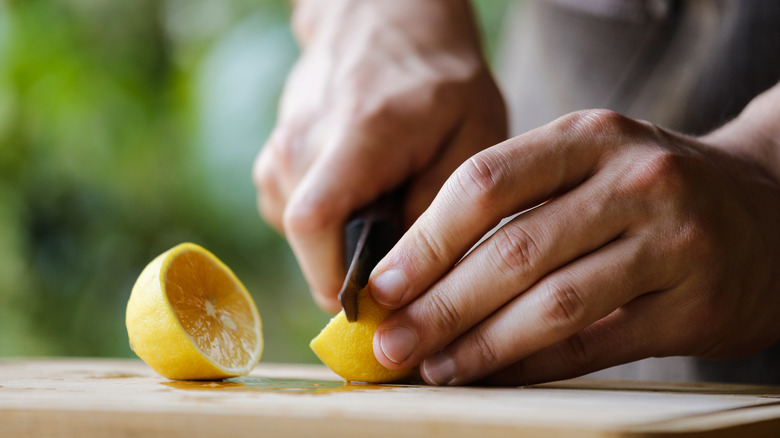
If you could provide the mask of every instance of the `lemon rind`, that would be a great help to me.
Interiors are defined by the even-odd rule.
[[[145,267],[133,287],[127,309],[126,322],[130,339],[136,339],[138,345],[130,345],[136,354],[162,376],[175,380],[204,380],[228,378],[247,374],[254,368],[261,358],[264,346],[262,335],[262,322],[253,299],[234,272],[209,251],[199,245],[187,242],[178,245],[159,255]],[[255,350],[251,352],[251,360],[243,366],[233,367],[222,365],[201,350],[183,327],[173,311],[165,289],[166,272],[175,257],[189,251],[193,251],[204,255],[225,272],[237,287],[236,288],[248,302],[256,323],[254,329],[258,340]],[[140,309],[132,304],[136,295],[147,295],[148,299],[158,304],[146,309]],[[173,349],[168,345],[162,346],[147,337],[171,339],[178,348]],[[152,325],[156,330],[136,331],[136,327]]]

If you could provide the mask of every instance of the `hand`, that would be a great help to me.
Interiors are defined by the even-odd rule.
[[[566,378],[652,356],[688,355],[706,358],[731,358],[759,351],[780,340],[780,181],[771,172],[744,156],[728,153],[714,145],[606,111],[587,111],[570,114],[550,124],[480,152],[457,169],[430,206],[372,274],[369,287],[376,300],[398,311],[380,325],[374,338],[374,354],[383,365],[394,370],[421,364],[422,377],[430,384],[464,384],[482,379],[489,383],[522,384]],[[467,251],[502,218],[533,207],[537,207],[518,216],[464,257]]]
[[[506,138],[506,117],[503,101],[484,61],[471,11],[466,1],[443,0],[420,2],[414,0],[386,1],[298,1],[295,20],[296,33],[304,50],[285,86],[276,127],[255,163],[254,172],[259,208],[265,220],[286,235],[320,306],[333,312],[340,308],[336,297],[345,276],[343,264],[343,226],[350,213],[401,184],[408,183],[404,214],[407,227],[425,210],[448,176],[471,155]]]

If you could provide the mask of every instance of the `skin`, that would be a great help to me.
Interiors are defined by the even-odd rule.
[[[419,365],[427,383],[458,385],[486,378],[487,383],[522,384],[567,378],[647,357],[681,355],[715,359],[739,357],[760,351],[780,340],[780,276],[776,265],[780,257],[780,180],[758,161],[722,150],[717,142],[687,137],[604,110],[578,112],[477,154],[455,172],[429,208],[373,272],[371,288],[375,299],[398,311],[379,326],[373,345],[379,362],[391,369]],[[501,218],[547,202],[511,221],[461,260],[470,247]],[[394,280],[383,284],[382,274],[390,272]]]
[[[464,0],[370,2],[349,0],[327,1],[298,1],[293,18],[293,29],[303,52],[288,79],[281,100],[277,124],[255,163],[253,175],[258,191],[258,207],[264,219],[287,237],[319,306],[334,312],[341,308],[336,298],[345,276],[343,261],[343,226],[349,214],[403,183],[407,184],[404,214],[407,227],[424,211],[449,175],[471,155],[506,138],[507,127],[505,105],[485,62],[471,10]]]
[[[580,111],[486,149],[485,141],[505,129],[501,98],[474,99],[496,91],[492,81],[474,81],[445,93],[451,106],[420,90],[442,82],[432,79],[408,93],[392,93],[420,72],[446,76],[448,69],[400,70],[383,77],[411,46],[447,54],[446,59],[481,59],[473,43],[463,44],[446,30],[472,17],[455,13],[457,2],[431,2],[424,7],[392,2],[361,2],[375,20],[363,16],[352,24],[373,28],[413,10],[408,38],[432,44],[374,46],[370,53],[383,68],[365,71],[367,64],[348,43],[322,55],[318,69],[301,67],[319,35],[352,34],[342,20],[361,9],[298,16],[316,18],[301,27],[305,52],[285,91],[279,125],[287,146],[277,146],[273,135],[255,166],[262,214],[286,233],[319,302],[330,310],[343,275],[338,241],[345,218],[357,207],[407,180],[413,187],[405,209],[411,228],[372,273],[368,288],[379,304],[398,311],[380,325],[374,338],[374,355],[387,368],[404,369],[419,365],[427,383],[456,385],[469,383],[522,384],[570,377],[647,357],[681,355],[709,358],[734,358],[757,352],[780,340],[780,232],[780,84],[755,99],[738,118],[710,135],[694,138],[605,110]],[[390,94],[394,110],[380,113],[363,126],[350,117],[364,113],[339,109]],[[350,81],[336,82],[338,66],[351,59],[356,72]],[[489,135],[453,136],[493,119]],[[468,251],[501,220],[523,211],[474,249]],[[369,83],[376,88],[354,91],[346,84]],[[478,101],[481,117],[463,118]],[[294,100],[294,87],[314,87]],[[313,3],[299,3],[299,11],[314,11]],[[436,198],[422,186],[440,187]],[[377,54],[390,49],[395,58]],[[289,124],[297,117],[310,123]]]

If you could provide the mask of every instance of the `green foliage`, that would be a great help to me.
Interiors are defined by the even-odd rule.
[[[0,251],[0,355],[90,355],[131,356],[124,328],[124,306],[135,278],[149,259],[180,241],[195,241],[211,249],[234,269],[254,295],[266,322],[269,360],[313,360],[306,343],[328,318],[315,308],[285,242],[263,224],[254,209],[254,192],[250,177],[251,162],[273,122],[275,103],[284,77],[297,54],[287,26],[288,13],[284,2],[196,1],[84,1],[18,1],[0,8]],[[253,94],[225,83],[237,69],[245,74],[243,85],[257,83]],[[263,49],[253,62],[245,62],[250,50]]]
[[[0,0],[0,356],[39,355],[131,356],[124,326],[124,310],[133,282],[148,260],[181,241],[192,241],[207,247],[230,266],[253,294],[263,318],[267,344],[266,361],[315,361],[307,343],[327,321],[328,316],[315,307],[288,246],[258,217],[250,174],[252,160],[271,130],[282,82],[298,53],[288,27],[289,9],[284,0],[59,0]],[[488,14],[496,15],[494,6],[478,6]]]

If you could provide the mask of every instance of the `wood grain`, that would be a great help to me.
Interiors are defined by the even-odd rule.
[[[138,360],[60,359],[0,360],[0,436],[117,437],[145,436],[200,437],[220,436],[351,437],[629,437],[685,436],[690,437],[780,437],[780,387],[605,381],[580,379],[522,388],[444,388],[424,386],[346,384],[322,366],[260,364],[250,376],[222,382],[171,381],[157,375]]]

